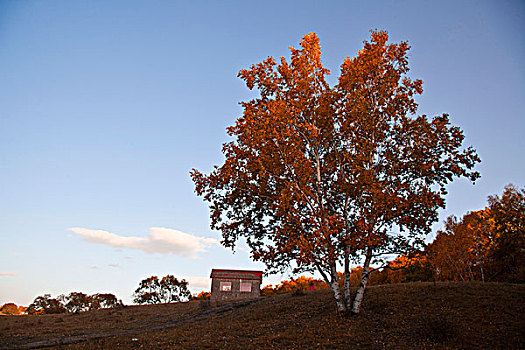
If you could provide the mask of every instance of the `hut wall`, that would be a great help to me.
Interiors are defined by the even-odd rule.
[[[260,290],[261,280],[257,279],[250,279],[216,278],[212,278],[211,295],[211,300],[220,301],[224,300],[247,299],[256,298],[260,297]],[[251,287],[251,292],[246,291],[247,289],[249,283]],[[241,283],[244,288],[245,291],[241,291]],[[230,290],[224,290],[228,288],[228,284],[230,286]],[[221,283],[222,281],[223,290],[221,290]]]

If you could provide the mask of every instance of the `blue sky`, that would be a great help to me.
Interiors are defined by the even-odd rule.
[[[393,42],[410,41],[411,77],[423,79],[425,92],[419,99],[419,114],[435,115],[449,112],[452,122],[464,129],[466,145],[474,145],[483,161],[478,168],[483,177],[473,186],[463,179],[448,186],[447,209],[440,212],[441,221],[450,214],[458,215],[485,207],[487,195],[500,194],[505,184],[512,183],[521,187],[525,184],[525,111],[525,4],[521,1],[256,1],[26,1],[3,1],[0,5],[0,237],[3,245],[0,260],[0,305],[6,302],[28,305],[37,295],[82,291],[87,293],[110,292],[129,303],[134,290],[144,277],[171,274],[189,279],[193,292],[208,288],[211,268],[263,269],[262,265],[251,261],[242,244],[234,255],[216,243],[221,236],[209,228],[208,207],[195,193],[188,173],[193,167],[206,172],[222,161],[221,144],[227,140],[225,129],[242,113],[238,103],[254,96],[236,76],[238,71],[271,56],[289,56],[288,46],[297,46],[304,33],[315,32],[320,36],[324,65],[332,71],[331,83],[335,83],[343,57],[356,55],[372,28],[386,29]],[[272,276],[267,283],[289,276]]]

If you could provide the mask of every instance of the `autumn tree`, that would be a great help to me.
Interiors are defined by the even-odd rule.
[[[186,301],[192,296],[188,288],[188,283],[183,279],[180,281],[172,275],[168,275],[160,279],[156,276],[152,276],[141,281],[138,288],[134,291],[134,303],[139,304],[153,304]]]
[[[12,303],[7,303],[0,307],[0,315],[20,315],[21,313],[20,309],[16,304]]]
[[[413,97],[422,93],[422,81],[408,78],[408,42],[388,43],[388,34],[383,31],[372,31],[370,41],[366,41],[356,57],[344,59],[338,83],[332,87],[325,80],[330,71],[322,66],[319,38],[313,33],[305,35],[300,43],[301,49],[291,48],[291,62],[282,57],[278,63],[273,56],[238,73],[249,89],[258,89],[261,96],[240,104],[245,111],[227,131],[233,140],[222,145],[226,162],[207,175],[193,168],[191,174],[197,193],[210,203],[211,228],[222,231],[222,245],[234,248],[237,240],[244,237],[249,245],[253,259],[265,262],[268,273],[292,268],[295,273],[318,271],[333,292],[339,313],[358,313],[372,267],[384,263],[387,255],[405,253],[421,245],[432,223],[436,221],[438,209],[445,206],[445,185],[457,177],[465,177],[473,181],[480,175],[472,169],[479,159],[473,148],[462,149],[463,133],[459,128],[451,125],[447,115],[430,118],[423,116],[413,117],[418,107]],[[350,264],[362,263],[363,271],[359,287],[353,296],[350,291]],[[343,289],[338,286],[337,267],[342,266],[346,274]]]
[[[385,267],[371,275],[370,284],[388,284],[413,282],[434,281],[434,271],[428,260],[425,251],[421,251],[410,256],[402,255],[388,262]]]
[[[447,218],[444,230],[439,231],[435,239],[427,248],[428,260],[439,280],[461,280],[525,282],[525,189],[518,189],[512,185],[507,185],[501,197],[496,195],[488,197],[488,206],[482,210],[467,213],[460,220],[454,216]]]
[[[192,295],[191,300],[210,300],[211,298],[211,292],[201,291],[200,293]]]
[[[437,280],[452,280],[457,281],[476,280],[483,281],[486,279],[487,265],[489,257],[489,252],[493,243],[492,229],[488,220],[490,214],[485,210],[478,210],[480,211],[469,212],[460,219],[455,216],[450,216],[445,222],[445,230],[439,231],[435,239],[430,245],[428,249],[428,253],[431,264],[436,273]]]
[[[525,283],[525,188],[518,189],[514,185],[510,184],[505,187],[501,198],[497,195],[489,196],[488,201],[488,210],[490,214],[490,224],[492,227],[494,241],[489,253],[490,265],[490,277],[492,280]]]

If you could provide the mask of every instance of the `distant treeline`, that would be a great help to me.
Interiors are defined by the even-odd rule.
[[[26,310],[27,314],[46,314],[73,313],[101,309],[122,307],[123,305],[122,301],[117,299],[115,295],[108,293],[99,293],[92,295],[88,295],[81,292],[73,292],[68,295],[61,295],[56,298],[52,298],[50,294],[46,294],[36,297]]]

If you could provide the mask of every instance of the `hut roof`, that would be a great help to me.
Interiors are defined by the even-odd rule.
[[[257,280],[262,280],[262,276],[263,272],[262,271],[248,270],[241,270],[219,269],[212,269],[211,276],[209,277],[214,278],[234,279]]]

